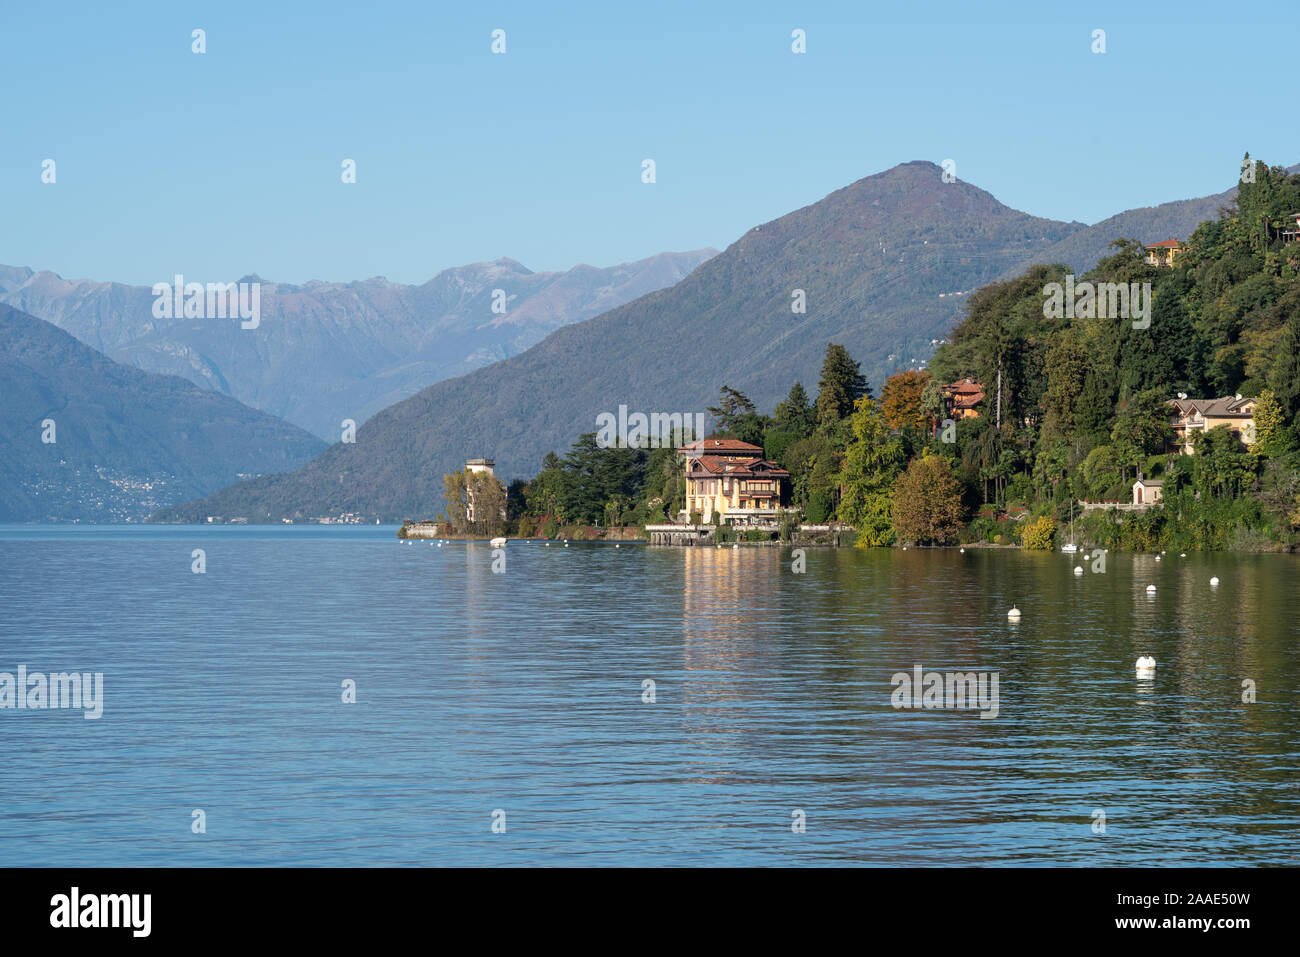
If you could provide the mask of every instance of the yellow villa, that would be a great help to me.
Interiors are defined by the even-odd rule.
[[[1177,257],[1184,249],[1184,245],[1179,239],[1175,238],[1151,244],[1145,246],[1146,254],[1146,263],[1151,266],[1162,267],[1172,267]]]
[[[1258,400],[1239,395],[1214,399],[1192,399],[1180,394],[1179,398],[1169,401],[1174,413],[1171,423],[1175,434],[1175,441],[1183,454],[1194,455],[1193,434],[1206,432],[1216,427],[1226,425],[1246,446],[1254,443],[1254,427],[1253,414]]]
[[[686,456],[686,518],[697,512],[707,524],[712,516],[720,524],[768,524],[775,521],[788,497],[790,474],[775,463],[764,459],[762,447],[732,439],[707,438],[682,446],[678,451]]]

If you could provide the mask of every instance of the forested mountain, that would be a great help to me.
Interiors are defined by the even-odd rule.
[[[49,323],[0,304],[0,413],[6,426],[0,433],[0,521],[140,520],[159,507],[208,493],[244,477],[295,468],[320,451],[324,443],[305,431],[178,377],[148,373],[110,360]]]

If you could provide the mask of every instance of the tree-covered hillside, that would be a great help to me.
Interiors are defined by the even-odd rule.
[[[943,382],[974,375],[990,393],[978,419],[963,424],[951,453],[957,472],[982,501],[986,484],[996,505],[1058,512],[1069,499],[1126,499],[1135,474],[1164,479],[1165,507],[1131,518],[1106,540],[1141,547],[1168,541],[1209,548],[1295,541],[1300,435],[1300,244],[1282,236],[1300,210],[1300,177],[1260,163],[1254,181],[1241,184],[1237,206],[1195,230],[1172,268],[1149,267],[1137,241],[1120,242],[1115,252],[1079,281],[1152,285],[1150,321],[1090,316],[1050,318],[1045,287],[1068,280],[1065,267],[1034,267],[1019,278],[985,287],[972,298],[968,315],[930,362],[930,373]],[[1196,456],[1170,455],[1170,400],[1181,393],[1198,398],[1243,395],[1260,398],[1256,443],[1248,450],[1224,431],[1208,433]],[[995,421],[998,377],[1001,381],[1001,429]]]

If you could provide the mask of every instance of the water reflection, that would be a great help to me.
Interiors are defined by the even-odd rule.
[[[432,863],[491,864],[1067,863],[1095,864],[1294,863],[1300,848],[1300,648],[1295,639],[1298,558],[1279,555],[1108,556],[1103,573],[1074,556],[1001,551],[806,549],[806,572],[794,573],[789,548],[706,549],[509,545],[506,572],[494,575],[488,545],[407,546],[375,533],[155,529],[0,532],[0,638],[13,666],[58,665],[106,672],[103,720],[8,714],[0,747],[26,772],[0,785],[0,865],[36,854],[48,864]],[[990,721],[973,710],[895,710],[890,676],[919,666],[928,671],[997,671],[1000,713]],[[169,816],[180,795],[221,808],[223,840],[192,843]],[[486,826],[492,808],[509,809],[511,841],[494,841]],[[208,549],[208,575],[189,574],[193,536]],[[808,833],[788,841],[791,809],[807,812]],[[339,679],[357,679],[357,704],[340,705]],[[1140,654],[1158,661],[1151,681],[1134,674]],[[1093,810],[1106,810],[1107,836],[1091,833]],[[1241,700],[1245,679],[1255,682],[1256,701]],[[658,687],[654,702],[642,699],[646,679]]]

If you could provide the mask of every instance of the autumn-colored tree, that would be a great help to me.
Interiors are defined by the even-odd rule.
[[[955,541],[964,517],[960,483],[954,475],[948,460],[928,451],[922,457],[914,459],[894,485],[893,520],[894,529],[899,541],[926,544],[949,544]]]
[[[1044,515],[1026,523],[1020,530],[1021,541],[1024,548],[1034,550],[1050,550],[1053,546],[1056,529],[1056,523],[1051,517]]]
[[[912,369],[888,377],[882,389],[881,402],[886,426],[891,429],[915,428],[927,429],[929,422],[922,400],[923,393],[930,380],[929,372]]]

